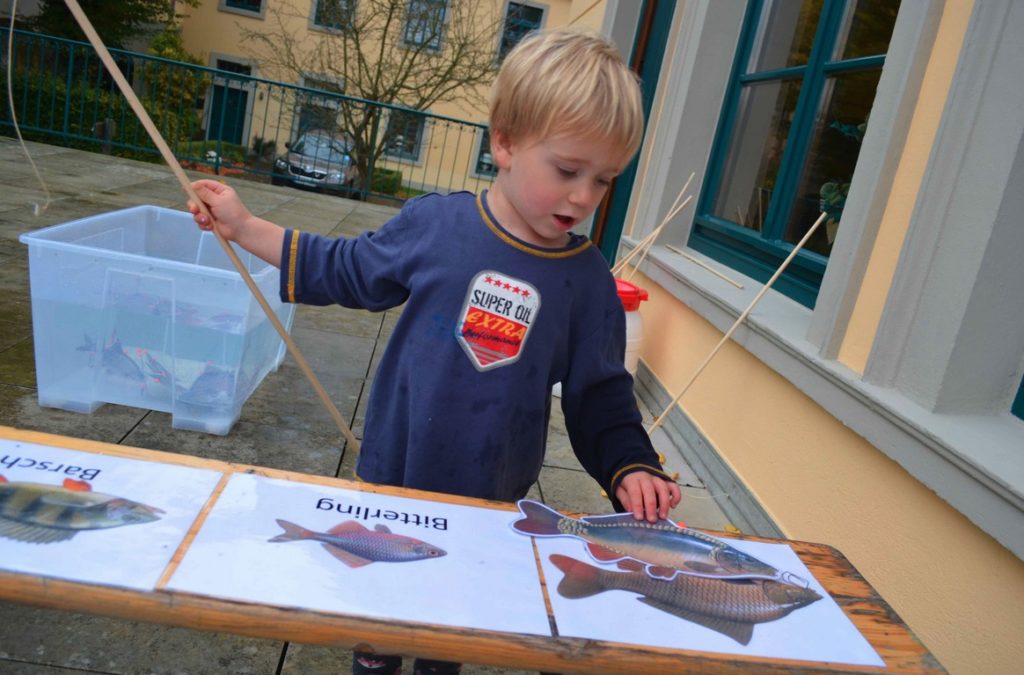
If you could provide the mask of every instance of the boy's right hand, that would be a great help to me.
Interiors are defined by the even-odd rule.
[[[226,240],[235,240],[246,223],[251,219],[252,215],[244,205],[233,188],[223,183],[203,178],[191,184],[194,191],[218,225],[217,230]],[[213,230],[213,224],[197,203],[190,199],[187,206],[198,226],[204,230]]]

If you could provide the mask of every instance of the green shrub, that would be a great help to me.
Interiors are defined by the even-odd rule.
[[[375,169],[373,174],[371,186],[371,191],[384,194],[393,195],[398,192],[402,184],[402,172],[399,170],[383,169]]]

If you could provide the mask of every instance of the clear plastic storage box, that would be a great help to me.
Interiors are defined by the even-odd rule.
[[[151,206],[141,206],[72,221],[21,235],[20,240],[28,245],[38,398],[40,405],[88,414],[107,402],[172,413],[172,427],[226,435],[240,416],[242,406],[265,376],[282,362],[287,348],[214,236],[197,228],[189,213]],[[279,270],[236,248],[242,261],[284,326],[290,330],[295,306],[279,301]]]

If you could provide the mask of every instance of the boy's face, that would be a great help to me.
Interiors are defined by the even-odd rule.
[[[560,247],[567,244],[569,230],[592,214],[600,202],[614,177],[620,173],[626,160],[612,143],[568,134],[558,134],[542,139],[531,138],[513,142],[506,134],[494,131],[492,135],[492,151],[500,173],[488,196],[488,204],[501,225],[514,235],[526,242],[545,247]]]

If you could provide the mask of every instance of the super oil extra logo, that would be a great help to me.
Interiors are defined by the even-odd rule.
[[[480,273],[471,281],[456,332],[457,338],[477,370],[484,371],[513,363],[520,357],[540,305],[540,297],[535,288],[527,283],[493,271],[485,271]]]

